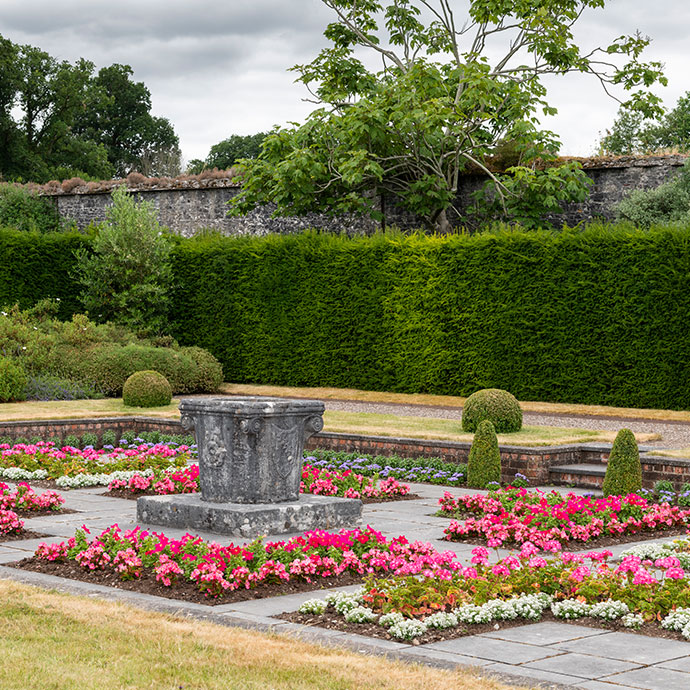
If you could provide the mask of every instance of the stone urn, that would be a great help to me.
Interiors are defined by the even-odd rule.
[[[187,430],[194,429],[198,448],[199,464],[199,481],[202,500],[215,503],[266,504],[299,501],[303,450],[306,439],[323,428],[324,403],[318,401],[257,397],[183,399],[180,403],[182,426]]]

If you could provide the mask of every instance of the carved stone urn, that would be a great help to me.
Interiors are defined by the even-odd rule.
[[[263,504],[290,502],[299,500],[303,450],[306,439],[323,428],[324,404],[318,401],[270,398],[234,397],[183,399],[180,403],[182,425],[187,430],[194,429],[198,446],[199,466],[199,481],[202,500],[215,503]]]

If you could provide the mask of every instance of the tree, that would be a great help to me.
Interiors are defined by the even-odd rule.
[[[679,99],[675,107],[659,119],[645,119],[641,113],[632,112],[622,107],[612,127],[601,140],[600,146],[601,152],[616,155],[642,154],[668,150],[673,150],[685,153],[690,151],[690,91]]]
[[[116,173],[123,176],[136,168],[148,175],[177,175],[180,171],[180,154],[178,137],[168,119],[152,116],[150,92],[142,82],[133,82],[131,67],[116,64],[103,68],[94,76],[94,63],[81,59],[73,63],[57,60],[44,51],[32,46],[18,46],[0,36],[0,174],[6,179],[44,182],[52,178],[62,179],[75,176],[103,179],[112,177]]]
[[[189,174],[197,174],[208,168],[217,168],[221,170],[229,169],[242,159],[255,159],[261,151],[261,145],[266,136],[263,132],[252,135],[232,135],[228,138],[212,146],[206,160],[194,159],[190,161],[187,170]]]
[[[93,70],[93,64],[82,59],[73,64],[65,61],[59,62],[45,52],[32,46],[17,46],[0,36],[0,66],[3,76],[0,92],[0,137],[4,145],[0,149],[0,171],[6,178],[45,181],[61,173],[67,178],[75,175],[111,177],[112,172],[103,149],[95,142],[81,139],[73,133],[74,118],[83,106],[85,95]]]
[[[584,53],[573,38],[573,27],[585,9],[603,7],[606,0],[471,0],[467,20],[456,17],[453,0],[322,0],[335,14],[335,21],[327,26],[324,34],[331,44],[310,63],[293,67],[319,106],[303,125],[273,130],[266,139],[257,159],[242,161],[243,189],[231,204],[231,213],[241,214],[264,202],[275,202],[278,213],[297,214],[309,210],[368,213],[381,219],[374,206],[377,195],[394,194],[403,206],[440,230],[449,229],[448,210],[457,213],[456,197],[460,175],[471,166],[486,173],[492,179],[499,201],[507,195],[501,176],[490,171],[485,162],[500,141],[512,141],[520,151],[523,166],[529,166],[538,158],[552,158],[559,145],[554,133],[539,130],[538,114],[555,114],[555,109],[548,104],[542,78],[546,74],[590,73],[608,90],[615,85],[630,92],[628,106],[649,116],[658,111],[658,99],[643,88],[663,79],[660,64],[639,61],[648,40],[639,35],[620,37],[608,46]],[[373,72],[360,57],[371,52],[383,67]],[[493,58],[500,43],[504,46],[501,57]],[[580,174],[577,186],[580,195],[584,178]]]
[[[179,140],[169,120],[151,115],[151,94],[143,82],[136,82],[131,79],[133,72],[129,65],[114,64],[100,70],[90,85],[85,106],[76,121],[74,131],[87,139],[102,144],[107,152],[107,156],[117,175],[124,177],[130,172],[146,166],[150,174],[179,174]],[[178,163],[171,166],[171,160]]]
[[[101,227],[92,244],[91,251],[82,250],[77,253],[78,278],[83,288],[81,295],[82,304],[91,317],[100,322],[113,321],[143,334],[157,334],[165,331],[169,301],[169,290],[172,280],[172,270],[170,262],[171,241],[159,228],[155,210],[150,203],[136,201],[122,185],[112,192],[113,205],[107,210],[106,223]]]

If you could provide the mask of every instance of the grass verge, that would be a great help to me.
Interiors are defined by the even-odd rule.
[[[146,408],[125,406],[121,398],[105,398],[107,399],[63,401],[34,401],[0,404],[0,418],[4,421],[92,418],[127,416],[143,416],[179,419],[179,399],[173,399],[170,405],[162,407]]]
[[[8,581],[0,581],[2,634],[0,644],[3,662],[0,666],[0,686],[5,690],[36,688],[43,690],[113,690],[153,688],[167,690],[265,689],[269,688],[343,690],[350,688],[429,690],[507,690],[507,686],[495,681],[482,679],[470,672],[444,671],[421,666],[410,666],[381,658],[328,649],[278,636],[228,628],[203,622],[179,619],[118,604],[50,592]]]
[[[473,434],[463,432],[459,421],[440,418],[400,416],[396,415],[334,411],[328,411],[324,413],[325,431],[357,434],[406,437],[467,442],[473,441]],[[522,446],[542,446],[594,442],[614,442],[616,431],[598,431],[585,429],[538,426],[524,426],[519,432],[498,435],[499,444]],[[660,439],[659,434],[647,433],[634,434],[638,442],[647,442]]]
[[[398,415],[328,411],[324,414],[325,430],[334,432],[456,441],[471,441],[474,435],[462,432],[459,420]],[[174,399],[169,406],[152,408],[125,407],[121,399],[98,399],[94,400],[6,403],[0,405],[0,417],[5,421],[146,416],[170,419],[179,419],[178,400]],[[540,446],[592,442],[613,442],[616,432],[544,426],[525,426],[520,432],[499,435],[499,442],[507,445]],[[658,434],[636,434],[637,442],[649,442],[660,438]]]
[[[449,407],[462,407],[466,398],[461,397],[425,394],[407,394],[332,388],[287,387],[264,385],[224,383],[222,387],[222,392],[239,395],[258,395],[282,397],[313,398],[328,400],[350,400],[375,403],[387,403]],[[529,401],[519,401],[524,412],[541,413],[555,415],[569,415],[613,417],[690,422],[690,411],[681,411],[614,407]]]

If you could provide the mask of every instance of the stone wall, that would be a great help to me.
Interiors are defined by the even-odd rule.
[[[233,179],[221,184],[216,180],[208,186],[175,185],[175,180],[167,187],[130,188],[142,199],[151,202],[158,211],[161,224],[184,236],[192,236],[201,228],[212,228],[229,235],[263,235],[271,233],[291,233],[310,228],[317,228],[332,232],[353,234],[374,232],[381,225],[372,219],[355,216],[332,216],[314,213],[298,217],[271,217],[274,209],[270,204],[242,217],[231,218],[227,216],[227,201],[238,193],[238,188]],[[615,206],[631,190],[654,188],[678,173],[686,156],[663,156],[580,159],[584,169],[593,181],[590,197],[583,203],[567,205],[563,214],[549,218],[557,227],[565,223],[572,225],[598,217],[612,220]],[[81,191],[80,193],[47,193],[54,201],[61,216],[75,220],[80,228],[104,220],[106,207],[111,204],[110,193]],[[387,224],[407,229],[420,228],[422,224],[419,219],[399,208],[389,200],[384,204]],[[472,193],[484,184],[487,178],[477,173],[463,176],[458,197],[458,205],[461,209],[469,203]]]

